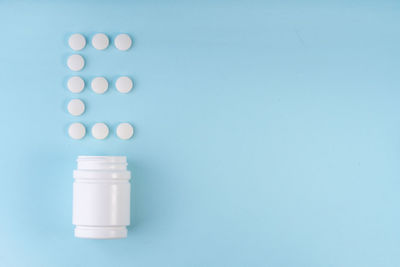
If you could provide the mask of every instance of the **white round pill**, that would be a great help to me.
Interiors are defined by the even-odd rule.
[[[85,110],[85,105],[82,100],[78,99],[72,99],[68,104],[67,108],[69,113],[74,116],[79,116],[83,114]]]
[[[74,71],[78,71],[82,70],[85,64],[84,58],[81,55],[75,54],[69,57],[67,61],[67,64],[70,69]]]
[[[106,92],[108,88],[108,81],[103,77],[97,77],[92,80],[91,85],[93,91],[98,94],[102,94]]]
[[[93,47],[99,50],[103,50],[107,48],[109,44],[109,40],[107,36],[103,33],[99,33],[95,35],[94,36],[92,39],[92,43]]]
[[[81,34],[77,33],[72,35],[71,35],[68,41],[69,45],[73,50],[78,51],[83,49],[86,45],[86,40],[84,36]]]
[[[77,76],[73,76],[68,80],[67,85],[68,89],[73,93],[79,93],[84,89],[85,83],[83,79],[81,77]]]
[[[108,126],[104,123],[98,123],[94,124],[91,131],[92,131],[92,136],[97,139],[104,139],[108,136],[109,132],[109,130]]]
[[[133,136],[134,130],[130,123],[122,123],[118,125],[117,130],[117,136],[121,139],[126,140],[130,139]]]
[[[125,76],[121,77],[119,77],[116,82],[116,87],[118,91],[122,93],[126,93],[130,92],[133,86],[133,82],[132,81],[129,77]]]
[[[124,51],[128,50],[131,46],[132,45],[132,41],[129,35],[127,34],[120,34],[115,38],[114,43],[117,49]]]
[[[72,123],[69,127],[68,132],[69,136],[73,139],[81,139],[85,136],[86,132],[85,126],[81,123]]]

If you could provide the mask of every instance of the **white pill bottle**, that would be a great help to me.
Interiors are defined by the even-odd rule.
[[[73,189],[73,223],[75,226],[75,237],[83,238],[102,239],[106,239],[123,238],[127,237],[127,227],[130,223],[130,183],[131,173],[127,169],[127,161],[125,156],[79,156],[77,160],[77,169],[73,173],[74,180]]]

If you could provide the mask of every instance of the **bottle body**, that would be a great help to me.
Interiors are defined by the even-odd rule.
[[[117,238],[123,238],[127,236],[127,230],[126,226],[130,224],[130,173],[127,169],[126,157],[94,156],[78,156],[78,168],[74,171],[73,198],[73,223],[75,226],[75,236],[82,238],[106,239]]]

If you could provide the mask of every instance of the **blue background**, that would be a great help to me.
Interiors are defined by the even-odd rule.
[[[212,1],[1,1],[0,6],[0,91],[1,152],[0,221],[0,266],[186,266],[336,266],[341,267],[400,266],[400,21],[400,1]],[[72,171],[76,166],[76,156],[89,155],[127,155],[133,176],[132,221],[127,239],[106,241],[73,238],[72,211]],[[66,112],[66,103],[75,96],[66,89],[66,81],[72,73],[66,66],[66,59],[72,52],[67,43],[69,34],[82,32],[89,39],[97,32],[105,32],[112,38],[123,31],[134,37],[134,46],[126,53],[111,46],[105,51],[98,51],[89,45],[81,53],[88,63],[81,73],[87,82],[96,75],[104,75],[113,83],[118,75],[128,75],[134,78],[135,89],[127,95],[119,94],[112,85],[105,95],[96,95],[87,87],[80,96],[87,104],[87,112],[79,119],[90,128],[95,122],[104,121],[110,125],[110,137],[104,141],[95,140],[89,134],[81,141],[71,140],[67,135],[68,124],[76,120]],[[130,121],[135,126],[135,137],[128,142],[115,138],[115,126],[122,121]]]

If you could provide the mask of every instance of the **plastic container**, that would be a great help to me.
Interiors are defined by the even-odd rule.
[[[122,238],[127,237],[127,227],[130,223],[130,183],[131,173],[127,169],[127,161],[125,156],[79,156],[77,160],[77,169],[72,173],[75,180],[73,186],[73,223],[75,226],[75,236],[79,238],[107,239]]]

